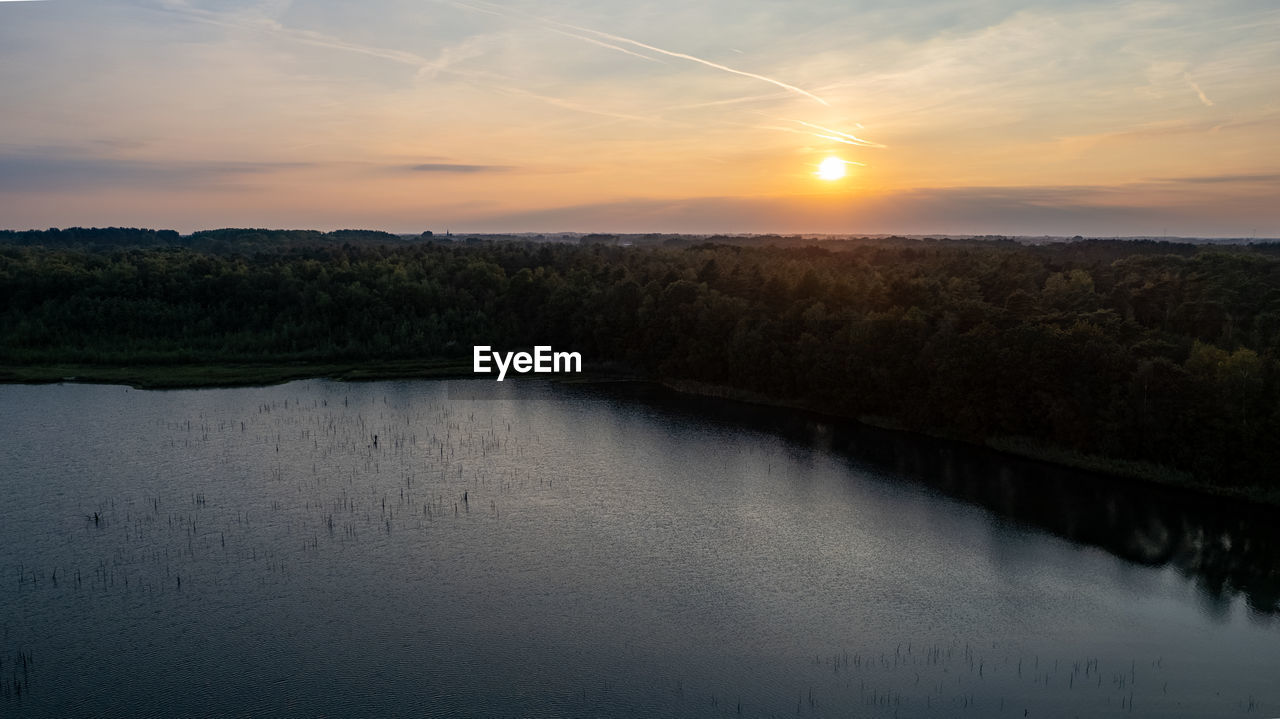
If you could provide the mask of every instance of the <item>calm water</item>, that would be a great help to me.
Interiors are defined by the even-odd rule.
[[[149,392],[95,385],[0,386],[0,714],[27,716],[381,716],[1280,717],[1280,635],[1275,518],[1144,488],[1097,482],[1039,465],[884,433],[851,431],[733,405],[677,400],[638,388],[504,383],[493,399],[475,399],[477,385],[461,382],[305,382],[265,388]]]

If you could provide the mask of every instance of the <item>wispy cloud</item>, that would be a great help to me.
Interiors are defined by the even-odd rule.
[[[494,88],[506,94],[529,98],[551,105],[581,113],[589,114],[616,119],[648,124],[662,123],[671,124],[657,117],[610,111],[597,106],[583,104],[561,97],[541,94],[519,87],[508,85]]]
[[[819,125],[800,120],[791,120],[803,126],[815,129],[828,134],[816,135],[816,136],[852,145],[868,147],[883,148],[887,146],[843,132]]]
[[[765,94],[760,94],[707,101],[665,106],[662,111],[692,110],[753,103],[774,102],[785,95],[781,92],[776,91]]]
[[[464,174],[498,172],[506,172],[515,169],[513,166],[501,165],[461,164],[451,163],[425,163],[407,166],[403,168],[412,172],[435,173],[455,173]]]
[[[1202,103],[1207,107],[1211,107],[1215,105],[1205,94],[1198,84],[1191,78],[1189,74],[1184,75],[1184,76],[1189,85],[1195,92]]]
[[[1162,178],[1156,179],[1155,182],[1166,183],[1212,184],[1244,183],[1253,184],[1273,184],[1280,183],[1280,173],[1246,173],[1242,174],[1231,174]]]
[[[620,36],[582,27],[569,25],[568,27],[612,40],[629,44],[655,52],[701,64],[725,72],[762,81],[811,99],[825,106],[830,106],[829,102],[813,93],[791,84],[763,75],[741,70],[685,53],[668,50]]]
[[[560,29],[552,27],[547,27],[549,31],[577,39],[584,42],[609,49],[643,60],[651,62],[662,63],[659,59],[638,53],[631,50],[590,37],[570,32]]]
[[[290,28],[271,18],[255,14],[216,12],[192,7],[184,2],[169,0],[162,5],[168,11],[182,15],[193,21],[236,30],[274,34],[304,44],[374,57],[422,69],[431,70],[435,63],[425,57],[409,52],[349,42],[334,36],[314,31]]]
[[[886,148],[886,145],[872,142],[852,135],[798,120],[788,120],[800,125],[820,130],[820,132],[783,125],[755,125],[754,128],[788,133],[828,140],[857,147],[878,148]]]
[[[220,13],[193,8],[180,0],[167,0],[165,6],[170,11],[183,15],[194,21],[241,31],[267,33],[306,45],[353,53],[381,59],[415,68],[420,76],[432,76],[444,73],[465,79],[473,86],[480,86],[506,94],[519,96],[575,112],[626,120],[650,123],[660,121],[653,117],[614,112],[593,106],[575,102],[567,98],[535,92],[504,81],[493,73],[458,69],[454,66],[459,60],[476,55],[475,38],[458,47],[444,49],[438,58],[430,59],[416,53],[351,42],[325,33],[288,27],[277,21],[263,16]]]
[[[22,192],[69,191],[118,187],[169,189],[177,187],[210,187],[238,181],[251,176],[311,167],[310,163],[213,161],[158,161],[119,159],[90,155],[73,148],[37,148],[25,151],[0,152],[0,190],[17,193]]]
[[[828,101],[807,90],[768,76],[742,70],[686,53],[670,50],[622,36],[573,24],[565,23],[534,15],[505,9],[484,1],[462,2],[458,0],[449,0],[449,4],[504,17],[531,21],[558,32],[631,55],[651,59],[630,50],[555,29],[564,28],[619,43],[699,64],[724,72],[765,82],[813,100],[825,106],[830,106]]]
[[[470,85],[484,87],[503,94],[521,97],[577,113],[648,124],[680,125],[661,116],[662,111],[640,113],[620,111],[595,103],[584,103],[565,96],[535,91],[504,77],[483,70],[458,68],[457,63],[480,55],[485,40],[474,37],[444,49],[434,59],[409,51],[352,42],[330,34],[289,27],[279,21],[256,12],[211,11],[193,7],[185,0],[161,0],[165,9],[194,21],[244,32],[268,34],[302,44],[372,57],[415,68],[419,77],[450,75],[466,80]],[[784,97],[783,92],[797,94],[829,106],[826,100],[800,87],[760,74],[745,71],[688,54],[674,51],[613,34],[500,7],[482,0],[437,0],[444,4],[510,20],[529,22],[548,31],[650,62],[663,62],[645,52],[682,59],[721,71],[766,82],[780,89],[778,94],[709,102],[704,107]],[[879,147],[883,145],[830,128],[802,123],[823,132],[805,134],[854,146]]]
[[[1038,186],[1008,187],[924,188],[843,198],[835,202],[828,196],[754,197],[705,197],[670,199],[643,199],[569,206],[471,219],[478,231],[610,231],[715,233],[723,232],[868,234],[1081,235],[1097,237],[1152,236],[1168,228],[1183,236],[1248,236],[1255,228],[1261,236],[1280,231],[1280,217],[1265,209],[1266,197],[1242,201],[1229,208],[1218,208],[1219,199],[1205,197],[1170,206],[1157,195],[1136,194],[1134,186]],[[1260,225],[1256,214],[1248,220],[1236,215],[1242,209],[1262,210],[1269,219]]]

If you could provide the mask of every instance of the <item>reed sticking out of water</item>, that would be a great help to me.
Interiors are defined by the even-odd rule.
[[[30,683],[29,672],[34,663],[30,652],[25,652],[19,649],[16,657],[11,680],[0,680],[0,696],[11,697],[20,700],[24,691],[30,692]],[[0,662],[1,668],[4,662]],[[21,670],[21,677],[18,676]]]

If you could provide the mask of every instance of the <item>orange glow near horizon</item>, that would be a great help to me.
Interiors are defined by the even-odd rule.
[[[992,4],[973,22],[958,22],[942,0],[915,0],[912,14],[851,13],[834,0],[816,2],[801,14],[763,0],[589,4],[516,2],[405,4],[357,17],[316,3],[183,1],[160,3],[74,3],[0,3],[0,92],[7,102],[0,156],[0,229],[120,225],[193,230],[233,226],[489,231],[922,233],[1243,236],[1280,236],[1280,107],[1280,79],[1271,62],[1280,34],[1280,14],[1239,6],[1188,4],[1102,6],[1074,1],[1020,10]],[[690,29],[720,27],[714,36]]]

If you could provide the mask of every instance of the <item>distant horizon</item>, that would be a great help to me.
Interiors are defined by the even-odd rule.
[[[346,231],[384,233],[404,238],[414,238],[429,233],[434,237],[464,239],[469,236],[527,238],[608,236],[621,238],[662,236],[700,238],[718,237],[739,238],[754,238],[771,237],[828,240],[901,238],[906,239],[1001,240],[1077,240],[1158,241],[1194,243],[1263,243],[1280,242],[1280,237],[1222,235],[1216,236],[1194,235],[1092,235],[973,233],[940,232],[922,233],[878,232],[795,232],[751,231],[745,232],[713,231],[693,232],[671,231],[549,230],[486,231],[463,229],[433,229],[400,231],[369,227],[308,227],[222,226],[185,230],[169,227],[126,226],[97,224],[52,226],[44,228],[0,228],[0,232],[24,233],[31,232],[65,231],[75,229],[92,230],[123,229],[149,231],[172,231],[185,238],[201,233],[223,231],[314,232],[326,234]]]
[[[328,0],[50,0],[0,3],[0,91],[7,101],[0,143],[0,223],[19,226],[87,225],[192,227],[466,227],[468,232],[502,233],[546,226],[621,232],[1276,237],[1280,226],[1280,10],[1251,0],[1206,4],[1179,0],[1118,6],[1084,0],[1031,6],[1011,0],[979,0],[960,9],[942,0],[914,0],[905,4],[736,0],[574,3],[567,0],[372,0],[358,9]]]

